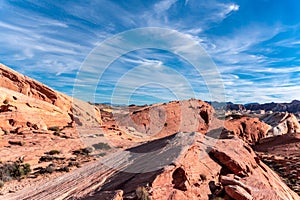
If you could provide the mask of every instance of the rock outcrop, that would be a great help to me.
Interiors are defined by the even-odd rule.
[[[262,121],[268,124],[272,127],[268,132],[267,137],[277,136],[280,135],[292,133],[300,133],[300,125],[297,119],[294,114],[288,113],[287,112],[283,113],[275,112],[277,113],[269,114],[271,115],[266,115],[262,117],[261,118]]]
[[[193,131],[198,131],[205,134],[209,128],[212,118],[213,114],[213,109],[209,104],[199,100],[190,99],[192,100],[177,101],[173,101],[168,103],[151,105],[152,106],[147,106],[129,113],[125,115],[115,115],[116,121],[120,127],[131,127],[135,130],[145,135],[159,138],[165,136],[175,133],[175,132],[184,131],[188,132]]]
[[[265,138],[258,144],[254,148],[255,150],[261,158],[263,162],[269,166],[281,176],[287,185],[300,195],[300,137],[300,133],[293,133],[291,134],[286,134],[274,137]]]
[[[174,200],[181,199],[213,199],[219,197],[226,199],[246,199],[285,200],[296,200],[300,199],[298,195],[288,188],[282,181],[279,176],[262,163],[250,147],[244,142],[238,138],[231,139],[217,140],[198,133],[179,133],[157,140],[123,151],[118,152],[103,159],[98,162],[89,164],[86,166],[63,176],[35,187],[28,187],[14,194],[5,194],[4,199],[19,199],[20,197],[30,199],[37,199],[41,198],[46,199],[94,199],[92,198],[104,199],[109,195],[114,197],[110,199],[137,199],[138,196],[144,199],[170,199]]]
[[[228,130],[224,132],[223,132],[221,136],[222,137],[223,137],[230,134],[238,136],[250,144],[254,144],[258,142],[261,139],[266,137],[268,132],[271,128],[271,126],[261,121],[257,118],[253,118],[245,116],[243,116],[233,119],[227,119],[224,124],[224,127]]]
[[[23,75],[5,66],[0,64],[0,128],[7,132],[18,132],[19,129],[46,130],[51,127],[57,126],[61,128],[67,126],[74,126],[75,124],[82,125],[89,125],[90,123],[97,124],[101,123],[100,111],[95,107],[87,103],[78,100],[74,100],[70,97],[54,90],[37,81]]]

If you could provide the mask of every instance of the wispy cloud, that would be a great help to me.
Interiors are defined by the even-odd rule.
[[[160,86],[165,85],[176,89],[178,96],[188,97],[187,92],[190,86],[198,97],[203,98],[209,93],[207,85],[216,86],[224,83],[227,98],[232,101],[240,102],[257,101],[290,100],[298,97],[299,91],[299,79],[300,53],[299,22],[293,21],[297,16],[291,18],[274,15],[275,11],[270,5],[270,10],[252,12],[251,7],[257,8],[256,2],[244,2],[209,0],[184,0],[142,1],[130,4],[126,2],[102,1],[93,0],[88,2],[79,1],[75,3],[71,1],[61,2],[46,2],[33,0],[29,2],[15,1],[0,1],[0,24],[1,62],[10,66],[27,75],[44,82],[66,93],[71,94],[76,74],[82,63],[93,49],[112,36],[123,31],[143,27],[160,27],[173,29],[182,33],[183,39],[173,42],[174,38],[169,37],[167,43],[173,47],[171,53],[161,50],[146,49],[129,53],[116,59],[106,71],[96,95],[102,100],[109,98],[116,85],[122,83],[123,93],[129,92],[130,87],[136,87],[140,79],[150,83],[134,91],[140,101],[159,101],[174,98],[174,94],[169,93]],[[200,54],[193,50],[194,45],[201,45],[216,64],[218,68],[214,70],[205,67],[199,72],[192,65],[197,62],[196,58],[203,56],[205,52]],[[116,55],[125,49],[110,49],[110,52],[98,52],[111,56]],[[222,83],[206,80],[215,76],[219,71],[222,78]],[[86,79],[95,82],[95,68],[88,72]],[[81,79],[75,83],[81,87],[87,87]],[[184,57],[179,58],[175,53],[188,52]],[[93,62],[104,63],[105,61],[95,57]],[[185,42],[184,37],[193,40],[193,44]],[[193,62],[188,64],[187,57],[195,58]],[[272,13],[272,18],[263,17],[267,13]],[[144,100],[141,96],[148,96]]]

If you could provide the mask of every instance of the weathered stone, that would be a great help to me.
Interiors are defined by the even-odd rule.
[[[254,199],[246,190],[241,187],[237,185],[228,185],[226,186],[225,187],[225,191],[228,195],[234,199],[241,200],[252,200]]]

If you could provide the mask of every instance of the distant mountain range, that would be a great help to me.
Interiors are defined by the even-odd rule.
[[[277,112],[284,112],[295,113],[300,112],[300,101],[298,100],[293,100],[292,102],[288,103],[273,103],[275,102],[261,104],[257,103],[239,104],[235,104],[231,102],[224,103],[218,102],[207,102],[210,104],[216,109],[234,110],[241,111],[247,110],[256,111],[261,110]]]

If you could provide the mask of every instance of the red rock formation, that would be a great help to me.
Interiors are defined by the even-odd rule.
[[[47,102],[54,105],[58,107],[64,111],[68,111],[71,109],[70,98],[65,95],[62,94],[55,91],[39,82],[35,80],[25,76],[1,64],[0,65],[0,87],[6,88],[13,91],[20,93],[33,98]]]
[[[120,127],[132,127],[137,131],[145,135],[159,138],[165,136],[170,135],[177,132],[184,131],[188,132],[191,131],[198,131],[204,134],[206,133],[209,127],[212,118],[213,108],[209,104],[204,102],[200,100],[186,100],[182,101],[175,101],[168,103],[161,104],[157,104],[150,106],[145,107],[138,110],[133,111],[126,115],[115,115],[115,119]]]
[[[257,142],[261,139],[266,137],[268,132],[271,128],[269,125],[261,121],[257,118],[245,117],[239,117],[241,118],[233,119],[229,119],[225,121],[224,126],[229,132],[240,137],[241,138],[251,144],[255,144]]]
[[[91,199],[96,196],[99,199],[105,199],[108,195],[117,196],[122,195],[123,199],[135,199],[139,196],[143,196],[145,200],[149,198],[161,200],[169,199],[173,200],[190,199],[198,199],[202,200],[213,199],[217,197],[228,199],[232,198],[239,199],[294,200],[300,199],[298,195],[289,189],[282,181],[277,174],[268,168],[265,164],[261,162],[253,151],[246,143],[239,139],[234,139],[216,140],[200,134],[192,133],[180,133],[158,140],[130,149],[126,152],[121,152],[108,156],[103,160],[86,166],[56,179],[39,184],[38,186],[28,187],[14,194],[8,194],[2,197],[9,199],[19,199],[20,197],[31,199],[59,199],[63,198],[82,199]],[[205,153],[209,150],[209,154]]]
[[[274,113],[270,115],[263,116],[261,119],[263,121],[273,127],[269,130],[267,136],[268,137],[292,133],[300,133],[300,125],[297,119],[294,114],[289,113],[285,112],[286,113]]]
[[[16,131],[20,128],[40,129],[44,130],[50,127],[55,126],[63,127],[74,124],[74,120],[83,125],[94,125],[101,123],[100,113],[98,109],[84,102],[78,100],[74,100],[70,97],[55,91],[39,82],[25,76],[5,66],[0,64],[0,129],[7,131]]]

